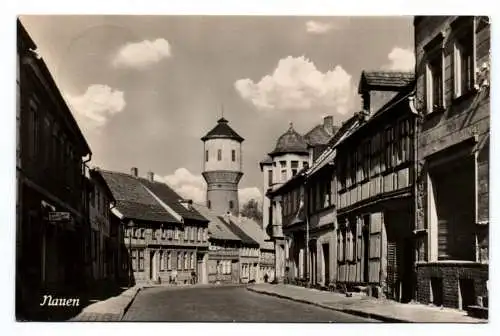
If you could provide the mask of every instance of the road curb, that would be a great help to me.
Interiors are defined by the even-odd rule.
[[[137,287],[134,294],[132,295],[130,300],[129,301],[121,311],[120,315],[118,320],[121,321],[128,310],[132,304],[138,294],[144,287]]]
[[[330,310],[358,316],[362,317],[375,319],[383,322],[396,323],[413,323],[413,321],[398,319],[385,316],[377,314],[368,313],[351,309],[336,308],[331,306],[305,300],[301,299],[294,298],[276,293],[269,292],[265,291],[260,291],[250,287],[246,287],[248,291],[280,298],[285,299],[296,302],[312,305],[326,309]]]

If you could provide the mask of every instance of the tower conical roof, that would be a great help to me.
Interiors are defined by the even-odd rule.
[[[280,154],[293,153],[308,154],[307,144],[303,136],[294,130],[292,122],[289,129],[283,134],[278,138],[275,149],[268,155],[275,156]]]
[[[228,121],[222,117],[217,121],[217,125],[204,136],[200,140],[205,141],[211,139],[222,138],[231,139],[235,140],[239,142],[243,142],[244,138],[239,135],[228,125]]]

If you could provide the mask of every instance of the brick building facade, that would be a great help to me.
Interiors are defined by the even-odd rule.
[[[416,236],[417,276],[417,299],[421,302],[463,309],[476,304],[477,297],[487,296],[488,262],[489,190],[489,142],[490,120],[489,84],[485,79],[489,68],[490,46],[490,31],[488,17],[415,17],[415,49],[417,66],[416,107],[422,116],[419,127],[417,159],[419,164],[417,197]]]

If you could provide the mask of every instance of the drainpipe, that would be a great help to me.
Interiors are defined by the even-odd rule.
[[[420,120],[420,115],[418,111],[415,106],[415,96],[411,96],[409,99],[409,106],[411,110],[416,116],[414,120],[413,131],[414,129],[413,140],[414,168],[413,180],[414,198],[414,217],[413,230],[417,230],[416,229],[418,218],[417,212],[418,210],[418,201],[417,197],[419,197],[418,192],[418,175],[420,172],[418,171],[419,163],[418,150],[419,136],[419,132],[418,124]],[[415,293],[417,287],[415,282],[412,278],[413,296],[412,300],[416,298],[416,291]],[[416,266],[417,259],[413,262],[414,275],[416,276],[417,271]],[[413,254],[416,256],[416,253]]]
[[[306,270],[305,268],[306,279],[308,279],[308,283],[311,283],[309,268],[311,263],[310,264],[309,255],[309,239],[310,241],[309,232],[309,208],[308,203],[304,202],[306,222],[306,251],[305,249],[306,255]],[[307,180],[304,183],[304,200],[307,200],[306,195],[308,185]]]

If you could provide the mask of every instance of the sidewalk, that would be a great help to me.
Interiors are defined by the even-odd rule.
[[[288,285],[256,284],[258,285],[250,286],[247,289],[254,292],[284,298],[303,303],[315,305],[324,308],[343,312],[355,315],[372,318],[386,322],[421,323],[487,323],[487,320],[478,319],[467,316],[465,312],[453,309],[433,307],[420,304],[404,304],[389,300],[377,299],[358,293],[353,293],[353,297],[347,297],[343,294],[323,291]]]
[[[137,285],[126,290],[117,296],[101,301],[92,304],[83,309],[79,314],[70,320],[76,322],[105,322],[120,321],[127,310],[139,292],[144,286],[140,285]]]

